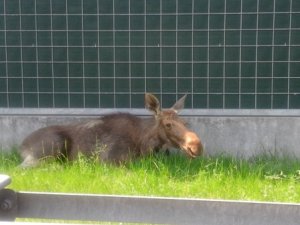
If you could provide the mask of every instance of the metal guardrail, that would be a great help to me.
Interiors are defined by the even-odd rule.
[[[147,197],[133,196],[96,195],[78,194],[41,193],[21,192],[17,192],[7,189],[0,190],[0,202],[1,206],[0,215],[0,221],[14,220],[16,218],[32,218],[87,221],[101,221],[158,224],[177,224],[218,225],[222,224],[241,225],[266,225],[299,224],[300,218],[300,204],[276,203],[239,201],[210,200],[198,199],[174,198]],[[7,184],[7,177],[0,180],[2,189]]]

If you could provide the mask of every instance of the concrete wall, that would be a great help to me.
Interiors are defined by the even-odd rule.
[[[300,157],[300,140],[299,136],[300,132],[300,110],[184,110],[180,113],[188,122],[193,130],[197,132],[201,138],[205,146],[206,153],[211,154],[227,153],[234,156],[250,157],[265,152],[295,156]],[[67,124],[76,121],[100,116],[117,110],[80,109],[0,109],[0,148],[4,151],[10,150],[14,146],[18,146],[27,135],[38,128],[55,124]],[[145,110],[137,109],[124,109],[116,111],[130,112],[140,116],[147,116],[151,115]]]

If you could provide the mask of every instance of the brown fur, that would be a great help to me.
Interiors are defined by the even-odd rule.
[[[121,163],[150,153],[155,149],[159,149],[168,146],[180,148],[184,148],[188,155],[194,157],[202,153],[202,145],[197,135],[193,132],[187,129],[183,121],[177,116],[177,111],[183,107],[185,96],[181,99],[169,110],[160,110],[159,103],[157,99],[151,94],[146,94],[145,99],[147,108],[154,113],[154,117],[145,119],[126,113],[122,113],[110,114],[98,119],[89,120],[75,124],[60,126],[51,126],[39,129],[28,136],[23,142],[21,146],[21,155],[24,160],[22,164],[23,167],[32,166],[36,165],[41,158],[52,156],[57,157],[62,155],[71,161],[76,158],[79,152],[85,155],[97,154],[102,161]]]

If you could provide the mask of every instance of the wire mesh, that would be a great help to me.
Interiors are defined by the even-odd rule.
[[[172,0],[51,0],[0,0],[0,107],[9,108],[15,107],[20,108],[30,107],[39,108],[139,108],[143,107],[144,92],[151,92],[159,96],[164,107],[168,107],[179,97],[184,94],[189,94],[186,106],[190,108],[251,109],[285,109],[300,108],[300,2],[295,0]]]

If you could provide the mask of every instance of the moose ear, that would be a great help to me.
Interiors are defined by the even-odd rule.
[[[159,101],[153,94],[147,93],[145,95],[145,107],[149,110],[153,112],[157,115],[160,113],[160,105]]]
[[[187,96],[186,94],[178,100],[177,101],[171,108],[173,110],[177,113],[184,108],[184,106],[185,100]]]

